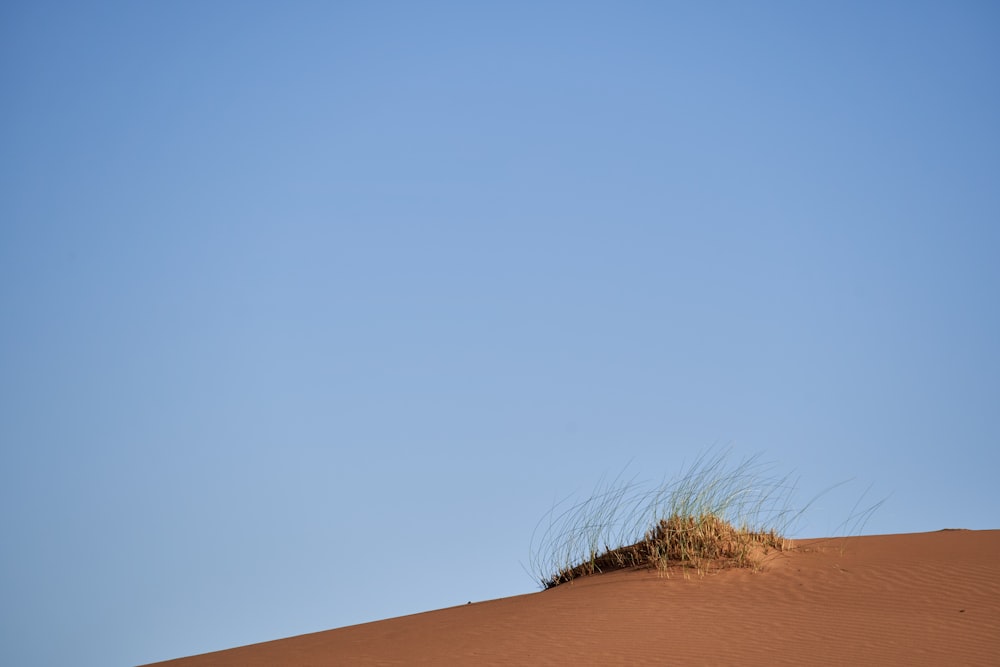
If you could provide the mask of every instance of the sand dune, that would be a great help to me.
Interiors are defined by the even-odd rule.
[[[231,666],[392,665],[416,664],[439,665],[774,665],[778,664],[931,665],[1000,665],[1000,531],[945,530],[940,532],[796,541],[790,549],[769,558],[761,571],[726,570],[702,576],[677,572],[666,578],[650,571],[623,571],[583,578],[545,591],[369,623],[159,663],[179,667]]]

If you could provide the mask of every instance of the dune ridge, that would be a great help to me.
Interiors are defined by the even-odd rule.
[[[760,570],[731,569],[700,574],[678,568],[666,576],[648,569],[634,569],[584,577],[544,591],[405,616],[157,663],[160,667],[301,666],[340,664],[363,665],[547,665],[780,664],[1000,665],[1000,530],[944,530],[924,533],[798,540],[768,557]]]

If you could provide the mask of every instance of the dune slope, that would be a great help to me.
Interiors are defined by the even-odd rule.
[[[677,572],[666,578],[649,571],[623,571],[588,577],[545,591],[374,622],[159,663],[161,667],[361,665],[486,665],[787,664],[870,664],[891,665],[1000,664],[1000,531],[944,530],[939,532],[796,541],[791,549],[769,558],[761,571],[727,570],[702,576]]]

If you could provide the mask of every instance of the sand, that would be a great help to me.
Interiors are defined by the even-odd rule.
[[[943,530],[938,532],[795,541],[790,549],[769,557],[760,571],[726,570],[704,575],[676,572],[667,577],[645,570],[622,571],[587,577],[544,591],[331,630],[159,663],[163,667],[362,665],[846,665],[1000,665],[1000,531]]]

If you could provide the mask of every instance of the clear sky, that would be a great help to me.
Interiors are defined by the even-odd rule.
[[[0,17],[0,664],[130,665],[537,590],[523,569],[534,525],[554,502],[626,467],[651,480],[672,475],[708,446],[731,445],[737,456],[758,453],[799,477],[800,503],[839,480],[856,480],[812,505],[792,536],[833,535],[865,489],[888,500],[863,529],[868,533],[1000,528],[1000,298],[1000,11],[990,2],[725,3],[4,2]]]

